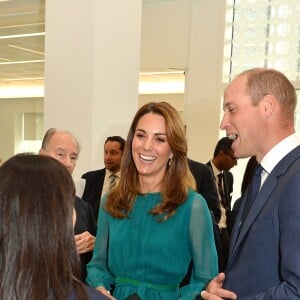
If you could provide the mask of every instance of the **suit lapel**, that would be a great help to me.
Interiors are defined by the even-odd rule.
[[[244,209],[245,204],[248,192],[248,190],[247,190],[244,195],[241,201],[241,203],[238,214],[237,215],[236,220],[233,227],[231,237],[231,239],[229,253],[230,254],[233,254],[233,249],[235,248],[237,240],[239,234],[241,219],[242,213]],[[231,258],[232,255],[230,255]],[[229,261],[228,262],[229,264]]]
[[[232,246],[232,256],[234,256],[236,250],[239,246],[241,242],[244,238],[249,229],[263,208],[265,206],[266,202],[270,200],[270,195],[277,185],[278,179],[277,181],[277,176],[273,176],[270,174],[266,181],[263,185],[248,214],[243,224],[239,226],[236,226],[234,234],[235,241],[231,242],[235,242]],[[238,216],[238,222],[240,225],[241,218],[241,210]],[[243,201],[243,209],[246,201]],[[247,193],[248,196],[248,190]]]
[[[299,157],[300,153],[300,145],[288,154],[279,162],[268,176],[252,206],[244,223],[240,229],[240,224],[242,213],[244,209],[245,203],[246,198],[248,194],[248,189],[245,194],[234,226],[231,239],[229,259],[228,264],[228,268],[233,260],[241,243],[245,237],[251,226],[256,219],[267,202],[271,200],[270,195],[276,187],[278,182],[278,178],[288,171],[287,170],[292,163]]]

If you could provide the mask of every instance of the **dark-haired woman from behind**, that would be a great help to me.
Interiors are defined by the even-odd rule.
[[[6,161],[0,168],[0,295],[0,299],[19,300],[39,300],[43,299],[54,300],[102,300],[106,299],[103,295],[92,289],[87,287],[78,279],[80,274],[80,263],[74,240],[73,227],[74,222],[73,207],[75,196],[75,190],[72,178],[64,166],[53,158],[31,154],[19,154]]]

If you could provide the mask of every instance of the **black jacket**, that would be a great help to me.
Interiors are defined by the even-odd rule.
[[[76,222],[74,227],[74,231],[75,235],[87,231],[94,236],[96,235],[97,228],[96,221],[94,218],[93,214],[92,209],[89,204],[84,201],[78,197],[76,196],[75,200]],[[89,252],[82,254],[80,254],[81,266],[81,281],[85,281],[87,273],[86,268],[87,263],[91,260],[93,254],[93,250]]]
[[[104,168],[102,169],[88,172],[84,174],[83,174],[81,178],[85,179],[85,186],[84,191],[82,197],[82,199],[88,203],[89,203],[92,208],[94,217],[97,221],[98,217],[99,209],[102,191],[105,177],[106,169]]]

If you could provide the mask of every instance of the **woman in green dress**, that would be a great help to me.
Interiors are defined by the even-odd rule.
[[[134,118],[128,134],[121,166],[121,177],[119,183],[111,192],[104,196],[99,213],[98,227],[93,258],[88,265],[87,283],[108,295],[113,285],[112,299],[122,300],[134,294],[138,299],[157,300],[194,299],[206,285],[208,281],[218,273],[217,257],[214,240],[211,217],[205,199],[195,192],[195,182],[187,164],[187,146],[184,127],[176,110],[169,104],[164,102],[146,104],[139,109]],[[193,266],[189,283],[181,288],[180,283],[185,276],[191,261]]]

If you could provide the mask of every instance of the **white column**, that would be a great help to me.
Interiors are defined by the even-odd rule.
[[[185,99],[184,116],[187,127],[187,132],[189,152],[189,156],[196,160],[204,162],[208,161],[212,156],[215,145],[219,138],[220,108],[220,104],[222,93],[222,86],[221,82],[222,74],[223,50],[224,38],[224,27],[225,1],[215,0],[191,0],[189,42],[189,50],[186,77],[186,84]]]
[[[69,130],[77,136],[81,145],[81,153],[74,174],[76,180],[83,172],[103,167],[103,143],[107,136],[114,135],[120,135],[126,137],[132,118],[138,107],[138,80],[140,53],[141,10],[141,0],[111,0],[107,1],[93,0],[63,0],[51,0],[46,2],[46,35],[45,50],[46,54],[45,75],[45,101],[44,106],[45,120],[45,130],[51,127],[56,127]]]

